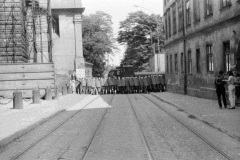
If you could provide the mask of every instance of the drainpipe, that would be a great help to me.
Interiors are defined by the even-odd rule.
[[[183,24],[183,47],[184,63],[184,95],[187,95],[187,83],[188,79],[187,70],[187,62],[186,47],[186,43],[185,28],[185,15],[184,4],[184,0],[182,0],[182,10],[183,16],[182,20]]]

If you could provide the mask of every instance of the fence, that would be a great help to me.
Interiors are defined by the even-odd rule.
[[[26,98],[32,97],[32,92],[35,88],[39,88],[40,90],[40,94],[43,95],[45,94],[45,89],[50,86],[52,90],[54,90],[55,82],[54,64],[52,63],[41,63],[43,64],[33,63],[29,64],[25,63],[27,64],[1,64],[0,67],[0,96],[1,96],[5,98],[12,98],[13,96],[13,92],[17,89],[21,91],[22,91],[23,97]]]

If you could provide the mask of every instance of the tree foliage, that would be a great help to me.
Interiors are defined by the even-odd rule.
[[[97,11],[95,14],[91,14],[89,15],[83,16],[83,51],[84,57],[87,62],[93,63],[93,76],[98,77],[96,76],[101,76],[105,69],[105,54],[113,53],[111,52],[115,48],[114,44],[115,40],[113,38],[113,33],[111,16],[108,14],[101,11]]]
[[[141,11],[137,11],[137,12],[130,13],[126,19],[124,21],[120,22],[120,30],[118,34],[118,39],[117,39],[120,44],[122,44],[126,45],[125,56],[122,62],[124,64],[131,64],[135,66],[135,68],[142,70],[147,68],[142,67],[142,66],[146,66],[146,62],[147,64],[149,59],[155,52],[159,52],[158,47],[158,41],[160,45],[162,42],[163,44],[163,23],[162,23],[160,15],[149,15]],[[159,41],[158,40],[159,37]]]

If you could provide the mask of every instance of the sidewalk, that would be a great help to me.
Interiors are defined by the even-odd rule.
[[[160,100],[167,102],[174,105],[174,106],[178,108],[182,111],[194,117],[208,125],[209,125],[226,134],[240,142],[240,107],[236,107],[236,109],[219,109],[218,102],[215,100],[204,99],[200,98],[177,94],[167,92],[164,92],[160,93],[151,93],[159,97]]]
[[[5,145],[36,127],[50,118],[60,113],[69,108],[76,106],[83,106],[85,105],[95,98],[97,97],[95,96],[79,95],[75,94],[71,94],[71,95],[60,96],[58,100],[46,101],[42,100],[40,104],[32,104],[32,101],[28,102],[24,101],[23,102],[24,109],[20,110],[12,109],[13,107],[13,102],[10,103],[6,105],[0,105],[0,148]],[[5,103],[9,101],[8,99],[0,99],[0,103]]]

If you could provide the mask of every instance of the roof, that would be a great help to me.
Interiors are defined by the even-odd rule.
[[[60,9],[75,8],[82,8],[82,4],[81,0],[76,0],[78,1],[74,0],[51,0],[51,8],[54,9]]]
[[[164,72],[135,72],[133,73],[137,76],[146,75],[161,75],[166,73]]]

